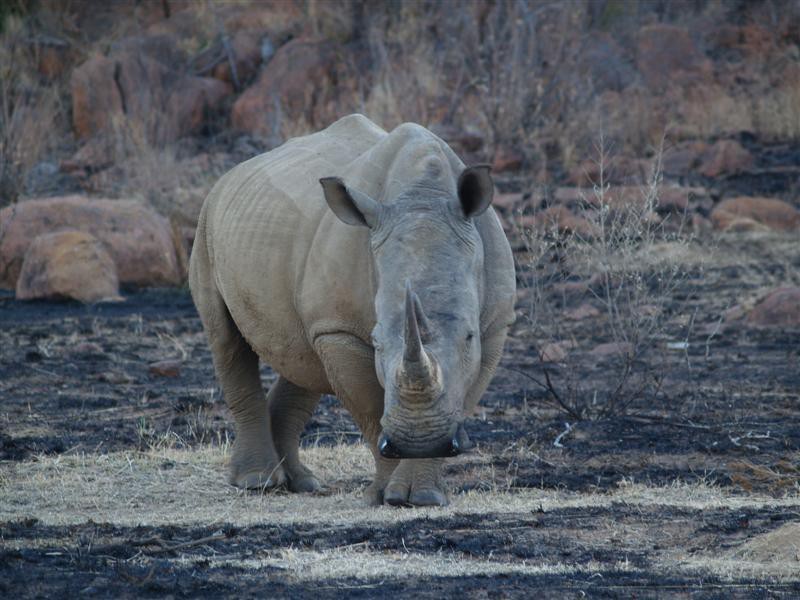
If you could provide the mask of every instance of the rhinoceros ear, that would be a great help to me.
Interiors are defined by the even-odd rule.
[[[482,164],[466,168],[458,178],[458,198],[464,215],[468,218],[477,216],[483,213],[492,202],[494,187],[490,172],[492,168],[488,165]]]
[[[346,224],[373,227],[377,224],[380,205],[374,200],[362,192],[348,188],[340,177],[327,177],[319,180],[323,188],[324,196],[329,207],[340,220]]]

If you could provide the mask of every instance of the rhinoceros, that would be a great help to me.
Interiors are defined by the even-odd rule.
[[[510,324],[514,320],[515,274],[510,246],[490,204],[494,190],[488,166],[466,167],[446,143],[424,127],[409,122],[387,132],[362,115],[350,115],[313,134],[293,139],[275,149],[238,165],[216,182],[201,210],[190,266],[190,288],[208,338],[218,381],[237,425],[228,481],[241,488],[265,488],[286,484],[293,492],[316,491],[322,484],[299,459],[299,439],[322,394],[335,394],[353,417],[374,455],[377,474],[364,493],[368,503],[402,505],[444,505],[449,501],[440,475],[444,461],[470,445],[462,424],[488,386],[499,361]],[[265,398],[259,374],[259,358],[279,374]]]

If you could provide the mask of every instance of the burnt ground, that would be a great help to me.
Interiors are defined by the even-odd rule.
[[[612,502],[605,505],[507,511],[411,518],[392,524],[285,524],[178,526],[94,523],[54,525],[32,516],[0,523],[0,593],[20,597],[98,596],[103,597],[160,596],[380,597],[396,595],[490,597],[527,596],[534,590],[543,597],[590,596],[795,597],[800,594],[800,576],[774,580],[743,573],[698,572],[665,566],[663,552],[676,550],[686,557],[734,549],[745,541],[800,520],[798,504],[777,502],[798,496],[800,472],[800,331],[781,328],[750,328],[738,322],[720,325],[720,316],[732,306],[800,273],[800,254],[776,256],[763,241],[745,239],[723,242],[759,255],[750,261],[713,263],[675,290],[675,318],[636,360],[635,368],[660,382],[631,394],[630,404],[613,414],[580,422],[552,407],[552,396],[520,371],[541,381],[549,375],[557,389],[568,389],[570,381],[593,382],[602,395],[615,387],[619,366],[593,357],[587,350],[601,341],[591,320],[575,323],[572,334],[582,342],[567,365],[544,364],[536,358],[541,342],[529,334],[524,318],[516,323],[502,366],[468,429],[479,450],[447,467],[452,495],[499,488],[511,495],[527,490],[560,491],[571,494],[610,494],[631,484],[659,487],[696,484],[720,489],[741,503],[699,508]],[[119,304],[19,303],[8,294],[0,297],[0,464],[3,470],[61,455],[145,452],[170,435],[182,449],[225,444],[234,432],[214,380],[210,355],[187,289],[131,291]],[[287,549],[320,552],[342,548],[380,554],[397,552],[503,562],[571,565],[573,571],[406,577],[299,579],[281,567],[248,568],[218,561],[219,557],[265,558]],[[334,398],[325,398],[306,429],[304,445],[359,444],[357,429]],[[178,377],[154,376],[147,365],[166,358],[183,361]],[[669,340],[689,340],[688,349],[676,352],[665,349]],[[13,482],[11,475],[0,479],[0,498]],[[777,500],[748,505],[749,496]],[[268,387],[274,375],[265,367],[262,378]],[[614,526],[637,534],[613,536]],[[488,460],[496,478],[482,476]]]

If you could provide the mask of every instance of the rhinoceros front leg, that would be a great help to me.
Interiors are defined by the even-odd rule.
[[[320,394],[309,391],[295,385],[283,377],[279,377],[268,393],[267,399],[271,417],[273,438],[278,455],[283,462],[283,467],[288,478],[289,488],[295,492],[312,492],[320,489],[320,483],[311,471],[301,463],[299,456],[299,441],[305,426],[319,402]]]
[[[379,505],[383,503],[385,489],[392,474],[400,461],[382,457],[377,448],[378,437],[381,431],[380,421],[383,411],[383,399],[384,391],[375,374],[373,349],[354,335],[343,334],[329,334],[317,337],[314,346],[325,368],[329,382],[335,393],[357,424],[374,457],[376,469],[374,480],[366,489],[364,493],[365,501],[371,505]]]

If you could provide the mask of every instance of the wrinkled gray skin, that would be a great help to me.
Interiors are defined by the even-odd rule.
[[[371,504],[445,505],[448,499],[439,475],[446,456],[454,456],[470,445],[462,424],[490,383],[514,314],[515,276],[510,248],[490,203],[493,187],[487,166],[466,168],[443,141],[419,125],[403,124],[388,134],[361,115],[350,115],[318,133],[292,140],[231,170],[213,187],[201,211],[190,268],[190,287],[209,339],[219,382],[236,422],[237,433],[231,461],[230,482],[245,489],[286,484],[294,491],[315,491],[321,484],[299,460],[298,440],[322,393],[335,393],[350,412],[373,450],[377,475],[365,494]],[[280,374],[265,399],[258,372],[259,358]]]

